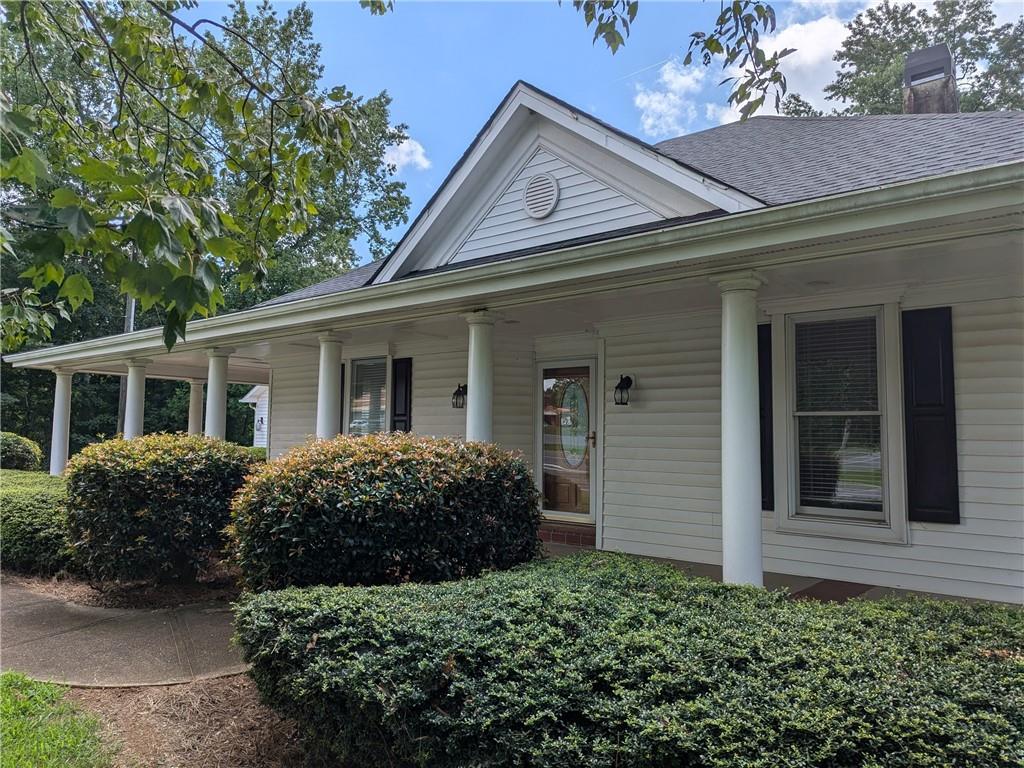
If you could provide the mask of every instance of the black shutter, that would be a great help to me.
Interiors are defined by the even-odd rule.
[[[392,360],[392,400],[391,429],[395,431],[408,432],[412,430],[412,358],[401,358]]]
[[[943,307],[902,312],[902,331],[907,477],[909,520],[946,523],[960,523],[959,506],[951,308]]]
[[[771,324],[759,324],[758,329],[758,372],[760,435],[760,458],[762,510],[774,510],[773,436],[772,369]]]

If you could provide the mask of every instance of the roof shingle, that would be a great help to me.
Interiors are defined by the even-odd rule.
[[[655,145],[656,151],[708,174],[768,204],[783,204],[1024,159],[1024,112],[983,112],[979,113],[813,117],[756,117],[667,140]]]

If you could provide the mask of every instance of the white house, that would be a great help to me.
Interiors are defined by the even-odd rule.
[[[254,414],[253,437],[252,447],[268,448],[269,420],[269,387],[265,385],[256,385],[238,401],[250,405],[253,409]]]
[[[722,566],[725,580],[760,584],[765,571],[1016,602],[1024,595],[1024,112],[807,118],[760,117],[648,145],[525,83],[516,83],[388,259],[244,311],[189,323],[186,339],[167,354],[157,328],[12,355],[13,365],[52,369],[57,377],[51,472],[62,472],[66,455],[70,388],[76,371],[128,374],[130,404],[126,435],[139,435],[146,377],[191,379],[206,386],[205,433],[223,436],[226,383],[270,384],[269,449],[272,457],[309,438],[391,429],[492,441],[526,454],[541,489],[549,534],[606,549]],[[201,432],[202,400],[190,414],[189,431]]]

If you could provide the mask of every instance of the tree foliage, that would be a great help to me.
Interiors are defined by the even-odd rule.
[[[885,0],[880,4],[863,10],[846,26],[849,33],[835,57],[839,67],[834,80],[825,89],[827,99],[843,104],[842,111],[848,114],[881,114],[902,112],[902,93],[905,59],[910,52],[939,43],[947,43],[953,53],[957,76],[961,111],[975,111],[1024,108],[1024,17],[1012,24],[997,25],[992,0],[939,0],[931,7],[919,8],[912,4]]]
[[[753,0],[735,0],[722,3],[720,12],[712,29],[695,31],[690,34],[684,64],[691,65],[695,59],[707,66],[720,58],[723,69],[738,68],[743,74],[724,78],[721,84],[730,83],[728,103],[738,108],[743,120],[752,115],[765,103],[767,96],[773,95],[777,110],[787,89],[786,79],[781,67],[781,60],[796,49],[783,49],[768,53],[761,47],[761,35],[774,33],[777,24],[775,10],[769,3]],[[631,31],[639,10],[639,2],[635,0],[572,0],[573,7],[582,14],[588,28],[593,28],[593,41],[602,40],[614,54],[624,43]]]
[[[22,276],[32,281],[32,288],[4,294],[6,345],[10,348],[32,333],[45,336],[52,322],[32,322],[33,292],[57,285],[56,312],[74,309],[93,297],[92,284],[84,272],[67,272],[67,257],[84,256],[101,264],[104,276],[138,299],[143,309],[158,306],[164,309],[164,338],[168,348],[183,335],[187,319],[211,314],[224,304],[222,274],[229,270],[242,289],[265,276],[274,246],[284,238],[302,236],[317,211],[312,188],[346,171],[361,121],[358,99],[340,85],[326,93],[291,82],[286,71],[271,82],[231,50],[242,44],[263,67],[280,67],[256,42],[211,19],[187,20],[181,11],[190,1],[107,2],[82,0],[76,3],[3,3],[5,41],[1,63],[5,86],[14,92],[0,103],[3,162],[0,173],[4,194],[2,248],[32,253],[33,260]],[[93,87],[76,91],[60,76],[75,66]]]

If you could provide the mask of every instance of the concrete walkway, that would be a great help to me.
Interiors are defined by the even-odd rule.
[[[131,686],[173,684],[243,672],[247,667],[230,641],[233,631],[231,609],[225,604],[197,604],[158,610],[115,609],[83,606],[36,593],[20,586],[0,583],[0,665],[5,670],[15,670],[36,679],[80,686]]]

